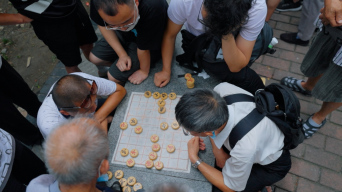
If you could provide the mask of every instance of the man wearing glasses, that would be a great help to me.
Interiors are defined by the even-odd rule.
[[[147,78],[151,65],[155,64],[161,57],[160,47],[164,30],[166,25],[167,17],[166,11],[168,6],[166,0],[92,0],[90,3],[90,14],[91,18],[98,26],[104,38],[98,41],[95,46],[90,55],[90,61],[98,66],[106,66],[110,67],[108,73],[108,79],[118,83],[123,84],[128,80],[134,84],[139,84]]]
[[[42,135],[46,138],[54,128],[79,114],[93,116],[100,122],[106,132],[107,132],[107,125],[111,122],[114,109],[116,108],[126,94],[126,90],[120,85],[108,80],[79,72],[64,76],[55,83],[50,90],[47,96],[44,100],[38,112],[37,123]],[[108,97],[105,101],[100,98],[98,103],[97,95],[98,96]]]
[[[291,166],[290,154],[288,150],[283,150],[284,142],[284,135],[278,127],[269,119],[265,117],[245,135],[231,147],[230,142],[232,130],[236,128],[237,123],[251,112],[256,106],[254,102],[237,102],[230,105],[227,105],[223,97],[235,94],[244,94],[252,96],[250,93],[234,85],[225,82],[218,85],[214,88],[214,91],[206,89],[196,89],[183,95],[180,100],[175,109],[176,118],[178,122],[183,129],[185,135],[191,135],[196,136],[188,141],[188,154],[191,162],[206,178],[210,182],[219,189],[226,192],[237,191],[258,191],[266,187],[271,185],[285,177]],[[209,135],[216,162],[217,169],[203,162],[198,156],[199,150],[204,150],[206,147],[203,141],[200,137],[207,137]],[[213,191],[217,191],[216,187]]]
[[[176,37],[178,33],[184,25],[187,32],[194,38],[207,32],[217,36],[222,39],[222,51],[224,62],[220,65],[203,65],[204,69],[210,72],[217,78],[223,81],[232,83],[254,94],[256,89],[263,88],[263,84],[258,75],[247,66],[250,60],[255,43],[258,36],[264,25],[267,11],[265,0],[244,0],[238,1],[224,0],[220,1],[210,0],[171,0],[168,10],[168,21],[162,44],[162,52],[163,70],[155,74],[154,82],[157,87],[164,87],[170,80],[171,70],[171,66]],[[182,48],[187,47],[191,39],[185,40],[183,35]],[[236,38],[233,37],[233,32],[240,28]]]

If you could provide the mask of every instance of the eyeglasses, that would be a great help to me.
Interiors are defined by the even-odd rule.
[[[92,101],[91,96],[93,95],[97,95],[98,87],[95,81],[95,80],[88,79],[86,80],[92,81],[91,84],[90,92],[85,99],[84,99],[79,107],[75,106],[76,107],[61,107],[60,110],[64,110],[77,109],[82,109],[80,108],[89,109],[91,107],[92,103]]]
[[[139,11],[137,9],[136,2],[135,4],[134,0],[133,1],[133,2],[135,6],[135,8],[137,11],[134,11],[134,19],[132,23],[122,26],[117,26],[108,24],[104,21],[105,28],[108,30],[119,30],[123,28],[127,28],[135,24],[136,20],[136,14],[137,16],[136,12]]]
[[[183,132],[185,136],[189,136],[190,134],[190,132],[186,130],[182,127]]]
[[[205,1],[203,1],[199,12],[197,20],[202,24],[205,26],[206,26],[205,22],[204,22],[202,14],[202,10],[204,2]],[[202,17],[202,19],[200,19],[200,14]]]

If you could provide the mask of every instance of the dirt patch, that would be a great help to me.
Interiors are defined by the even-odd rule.
[[[21,75],[35,93],[38,93],[44,83],[47,79],[54,68],[58,61],[56,57],[42,41],[38,39],[33,30],[31,24],[23,24],[19,25],[12,25],[0,26],[0,53]],[[0,13],[17,13],[16,9],[7,1],[0,1]],[[83,6],[84,4],[89,13],[89,7],[85,5],[87,1],[82,0]],[[30,58],[30,62],[29,66],[27,66],[28,57]]]

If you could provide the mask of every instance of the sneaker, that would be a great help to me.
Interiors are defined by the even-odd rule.
[[[297,33],[284,33],[280,35],[280,39],[288,43],[293,44],[304,46],[307,46],[309,44],[309,40],[305,41],[301,40],[302,39],[297,38]]]
[[[301,2],[302,1],[299,1],[296,3],[293,2],[293,0],[282,0],[279,4],[276,9],[278,11],[297,11],[301,10],[302,7]]]

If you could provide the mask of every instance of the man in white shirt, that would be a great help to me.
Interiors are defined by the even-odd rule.
[[[126,90],[120,85],[108,80],[83,73],[77,72],[65,76],[60,79],[53,85],[38,111],[37,124],[45,139],[53,129],[67,120],[68,118],[76,116],[78,114],[94,114],[94,117],[102,124],[107,132],[107,125],[111,120],[110,116],[109,116],[118,105],[126,94]],[[97,105],[97,95],[108,97],[104,103],[96,111]]]
[[[114,192],[117,191],[105,186],[99,186],[97,182],[108,181],[107,171],[109,170],[109,161],[107,160],[109,153],[109,147],[108,138],[106,132],[102,130],[102,126],[98,122],[88,118],[75,118],[68,122],[67,122],[51,132],[46,141],[44,148],[45,163],[50,174],[44,174],[37,177],[31,181],[27,187],[26,192],[70,192],[68,191],[91,192],[99,191],[108,192]]]
[[[269,186],[282,179],[291,168],[291,162],[289,150],[282,150],[284,143],[284,136],[280,129],[271,120],[266,117],[264,118],[232,147],[230,146],[229,137],[233,128],[237,125],[237,123],[251,112],[255,107],[255,103],[251,102],[237,102],[227,106],[226,101],[221,97],[241,93],[251,95],[250,93],[229,83],[221,83],[215,87],[213,91],[206,89],[196,89],[191,92],[184,94],[177,105],[175,110],[177,122],[183,127],[184,134],[190,134],[197,137],[192,138],[188,143],[188,151],[190,160],[211,183],[222,191],[257,191]],[[209,135],[216,161],[216,165],[220,168],[222,168],[222,172],[201,161],[198,156],[198,151],[206,149],[202,139],[196,136],[205,137]]]
[[[211,34],[215,35],[222,38],[222,50],[224,61],[227,63],[222,66],[204,66],[204,69],[209,71],[219,79],[226,82],[230,82],[254,94],[254,91],[264,87],[258,75],[247,66],[250,60],[255,42],[265,23],[265,19],[267,12],[267,8],[265,0],[251,0],[235,1],[225,0],[221,1],[205,0],[172,0],[169,5],[168,12],[168,24],[163,38],[162,47],[162,52],[163,70],[155,74],[154,82],[157,87],[163,87],[170,81],[171,65],[175,42],[176,37],[181,28],[185,25],[186,30],[195,36],[199,36],[209,30]],[[236,38],[234,38],[233,32],[240,28],[240,30]],[[182,48],[185,43],[183,42]]]

